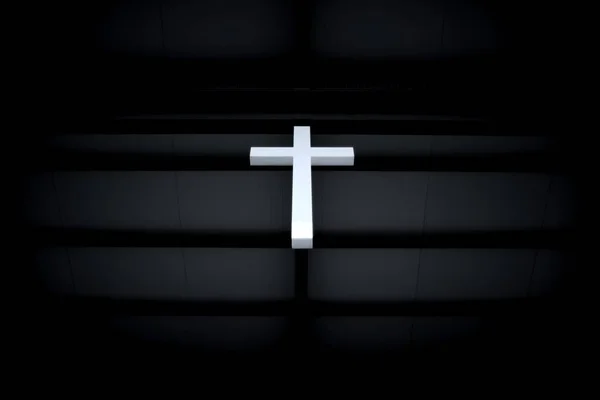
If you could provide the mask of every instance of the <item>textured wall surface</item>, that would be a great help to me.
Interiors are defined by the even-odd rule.
[[[433,352],[461,362],[472,349],[478,356],[518,354],[527,363],[556,356],[575,328],[566,316],[579,254],[568,246],[547,246],[545,241],[515,247],[520,235],[570,232],[580,223],[579,172],[527,161],[524,168],[505,166],[562,149],[582,147],[571,131],[559,125],[558,93],[551,74],[565,41],[550,28],[563,26],[550,9],[528,2],[459,0],[322,0],[318,1],[270,0],[126,0],[77,3],[58,1],[37,9],[41,29],[30,52],[35,56],[37,92],[30,102],[32,128],[21,139],[27,160],[20,169],[22,225],[34,232],[52,232],[49,240],[33,243],[35,234],[25,231],[26,252],[20,254],[33,269],[23,287],[42,297],[31,305],[29,341],[62,358],[69,351],[79,362],[103,356],[128,362],[144,356],[195,354],[192,350],[242,353],[294,348],[297,355],[383,355]],[[499,133],[438,130],[420,134],[417,129],[380,132],[381,122],[358,132],[313,135],[312,146],[353,146],[358,168],[313,171],[314,226],[319,235],[359,236],[368,244],[339,248],[319,246],[303,255],[281,246],[223,247],[202,242],[210,235],[241,235],[244,239],[289,236],[291,209],[291,171],[243,168],[171,168],[177,159],[246,160],[251,146],[290,146],[292,124],[277,134],[248,134],[243,127],[227,134],[215,132],[104,132],[97,116],[152,114],[218,114],[241,113],[260,118],[273,113],[310,113],[317,121],[329,112],[345,116],[386,112],[389,119],[401,115],[483,115],[509,121]],[[228,315],[195,315],[203,303],[265,304],[272,301],[301,306],[313,301],[338,307],[308,318],[300,307],[288,316],[275,306],[259,317],[223,306]],[[103,161],[96,168],[46,166],[37,156],[39,148],[60,154]],[[97,232],[96,240],[123,232],[121,245],[54,243],[66,232]],[[518,301],[556,300],[549,314],[521,314]],[[389,162],[407,160],[407,167],[384,171],[360,167],[361,159],[374,163],[384,158]],[[132,243],[157,233],[160,238],[198,237],[197,243]],[[55,129],[54,120],[82,120],[94,132]],[[436,245],[404,246],[407,237],[431,239]],[[140,164],[140,168],[103,168],[120,160]],[[378,237],[392,238],[389,248],[372,248]],[[490,313],[495,303],[519,313]],[[485,247],[475,243],[478,235],[492,238]],[[386,314],[387,304],[407,306]],[[351,315],[335,313],[358,304]],[[90,297],[103,299],[98,303],[77,303]],[[518,123],[516,115],[527,118],[529,125]],[[504,165],[494,169],[494,161],[504,159]],[[74,305],[75,314],[61,311]]]
[[[48,227],[185,232],[284,232],[290,229],[291,207],[291,171],[72,171],[58,170],[32,173],[27,181],[27,219],[35,226]],[[345,171],[313,171],[315,229],[322,232],[421,233],[519,230],[574,227],[575,223],[575,191],[570,177],[555,173],[409,171],[405,172]],[[325,249],[311,251],[309,293],[317,299],[356,301],[433,300],[516,298],[551,292],[563,268],[569,268],[569,255],[559,250],[519,249]],[[53,290],[140,298],[239,299],[285,299],[293,294],[293,251],[289,249],[97,248],[48,248],[38,254],[38,263]],[[446,154],[534,153],[550,148],[553,139],[541,137],[387,136],[376,135],[316,135],[313,145],[355,146],[357,161],[362,156],[412,156],[433,157]],[[104,154],[108,157],[122,153],[188,155],[200,154],[245,155],[251,146],[289,145],[291,135],[177,135],[169,136],[69,135],[51,139],[53,148]]]

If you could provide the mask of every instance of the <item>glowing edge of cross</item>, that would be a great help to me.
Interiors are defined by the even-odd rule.
[[[291,239],[292,248],[299,249],[312,249],[313,244],[312,193],[312,165],[319,166],[354,166],[354,149],[350,147],[310,147],[310,126],[295,126],[293,147],[251,147],[250,154],[250,166],[292,166],[292,206]]]

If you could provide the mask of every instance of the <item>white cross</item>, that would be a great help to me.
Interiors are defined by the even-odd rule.
[[[291,230],[292,248],[303,249],[312,249],[313,241],[312,196],[312,165],[319,166],[354,166],[354,151],[352,147],[310,147],[310,126],[294,126],[293,147],[252,147],[250,153],[250,164],[254,166],[292,166],[293,179],[292,184],[292,213]]]

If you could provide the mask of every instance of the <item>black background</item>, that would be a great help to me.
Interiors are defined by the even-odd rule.
[[[42,360],[60,358],[73,365],[104,363],[208,363],[253,367],[258,358],[274,365],[318,364],[327,368],[428,365],[466,363],[555,369],[565,360],[579,355],[578,240],[582,161],[575,130],[565,116],[563,75],[569,44],[556,22],[557,10],[531,2],[467,0],[338,1],[246,0],[193,1],[178,0],[54,2],[40,6],[27,59],[39,66],[29,79],[34,85],[17,143],[27,154],[20,170],[20,215],[27,271],[21,294],[30,319],[23,326],[29,349]],[[311,125],[313,146],[355,146],[356,167],[313,171],[315,250],[293,252],[288,245],[292,174],[284,168],[253,169],[247,164],[249,146],[291,146],[293,125]]]

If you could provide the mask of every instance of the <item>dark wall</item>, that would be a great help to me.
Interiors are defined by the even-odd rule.
[[[313,172],[314,218],[315,230],[325,235],[333,233],[360,234],[368,247],[377,242],[368,235],[402,235],[432,237],[444,233],[452,241],[424,247],[404,246],[400,236],[396,248],[330,248],[317,246],[308,254],[307,298],[337,304],[365,303],[443,304],[504,302],[509,305],[499,316],[482,309],[466,316],[460,308],[433,315],[377,316],[320,316],[309,323],[313,346],[324,354],[369,356],[411,352],[439,355],[440,348],[449,353],[478,354],[474,349],[493,349],[500,354],[526,348],[535,358],[556,335],[571,334],[562,327],[550,335],[545,329],[550,308],[560,320],[567,310],[576,274],[576,253],[568,243],[507,241],[504,235],[483,245],[458,241],[452,236],[469,233],[569,232],[578,223],[576,181],[573,171],[522,164],[523,171],[481,170],[447,166],[441,170],[368,171],[318,170]],[[291,212],[291,173],[287,171],[212,171],[94,170],[63,166],[59,168],[43,167],[27,174],[24,211],[29,225],[37,228],[138,232],[205,233],[232,235],[241,233],[289,235]],[[255,302],[293,300],[296,293],[295,257],[292,248],[235,248],[206,245],[200,240],[195,246],[79,245],[51,245],[47,238],[33,255],[35,285],[55,295],[117,299],[121,301],[184,302],[212,301]],[[119,338],[130,351],[147,345],[168,350],[230,351],[240,354],[274,351],[288,339],[290,317],[193,316],[193,309],[178,311],[186,314],[153,316],[158,311],[150,306],[134,311],[123,310],[105,320],[76,324],[75,331],[87,338],[101,332]],[[362,157],[416,157],[432,161],[448,156],[476,157],[531,156],[554,153],[562,141],[551,136],[403,135],[382,135],[376,133],[361,135],[314,135],[313,146],[354,146],[358,164]],[[291,146],[292,135],[216,134],[125,135],[105,134],[71,134],[48,137],[45,149],[103,157],[105,166],[122,155],[177,157],[215,155],[246,158],[251,146]],[[526,313],[514,301],[558,301],[543,313]]]
[[[70,52],[76,50],[86,53],[112,53],[179,58],[247,58],[279,56],[302,50],[308,56],[365,58],[374,57],[434,57],[489,53],[504,51],[538,51],[552,48],[552,22],[544,20],[555,11],[550,7],[541,7],[533,2],[465,0],[456,1],[434,0],[421,1],[359,0],[344,1],[326,0],[298,2],[291,0],[225,0],[221,1],[165,0],[124,0],[81,4],[70,2],[56,2],[47,9],[47,17],[61,23],[44,38],[55,43],[55,48]],[[305,42],[300,48],[297,42]]]
[[[538,10],[527,4],[470,0],[450,2],[442,0],[415,1],[359,0],[342,2],[334,0],[299,2],[288,0],[226,0],[222,1],[154,0],[148,1],[127,0],[81,4],[56,1],[47,11],[62,24],[49,32],[45,39],[54,41],[55,47],[64,51],[78,50],[84,53],[114,53],[181,58],[217,58],[230,57],[245,58],[281,56],[295,49],[295,41],[304,41],[312,55],[331,57],[416,57],[483,53],[508,48],[516,49],[518,34],[521,47],[540,33],[520,31],[521,25],[534,23],[536,29],[544,22],[528,20]],[[298,37],[300,29],[307,37]]]
[[[536,113],[554,106],[550,98],[557,97],[555,83],[547,81],[557,74],[558,64],[550,60],[560,59],[565,44],[556,36],[555,13],[550,6],[538,7],[534,2],[463,0],[347,1],[236,0],[216,1],[156,0],[148,1],[125,0],[114,2],[54,2],[42,11],[41,34],[37,36],[30,55],[44,66],[33,79],[39,80],[41,108],[62,112],[67,109],[83,112],[111,111],[119,101],[130,112],[143,112],[154,105],[153,112],[160,112],[171,105],[166,98],[193,112],[211,101],[202,90],[206,88],[225,87],[299,88],[368,87],[396,88],[395,101],[407,105],[421,101],[420,113],[437,113],[427,106],[427,101],[442,102],[442,109],[450,110],[461,102],[463,114],[486,105],[485,111],[503,115],[509,112]]]
[[[344,355],[435,354],[452,362],[470,354],[477,358],[521,356],[529,362],[542,362],[562,351],[564,342],[576,336],[569,318],[579,252],[559,239],[579,226],[581,175],[573,129],[558,131],[557,92],[548,77],[565,48],[554,28],[556,12],[529,2],[460,0],[353,1],[231,0],[207,1],[163,0],[47,3],[39,13],[39,30],[30,54],[40,67],[33,78],[37,93],[31,100],[27,134],[19,139],[27,154],[21,168],[20,202],[27,249],[23,263],[33,268],[22,289],[31,296],[29,333],[42,329],[48,334],[36,341],[39,350],[60,356],[59,343],[73,352],[73,361],[116,356],[131,363],[141,354],[217,356],[225,353],[274,355],[302,340],[307,354]],[[339,305],[392,303],[409,304],[409,312],[319,316],[298,321],[298,316],[196,315],[189,309],[152,309],[153,305],[223,301],[243,303],[294,300],[298,292],[297,257],[289,246],[260,247],[132,243],[147,233],[179,238],[191,234],[289,237],[291,206],[291,172],[283,170],[252,170],[247,166],[217,170],[193,167],[196,157],[246,162],[251,146],[291,146],[294,116],[283,116],[281,133],[249,133],[243,124],[223,135],[216,122],[204,131],[152,130],[160,123],[151,121],[135,132],[105,129],[106,118],[162,114],[174,120],[245,114],[267,119],[284,113],[301,114],[316,124],[330,115],[384,114],[384,121],[352,133],[353,121],[313,136],[313,146],[354,146],[358,168],[313,171],[314,229],[325,235],[360,235],[368,246],[318,246],[307,255],[306,297]],[[430,115],[472,116],[504,123],[492,134],[438,124],[437,132],[385,127],[385,118],[417,114],[415,128]],[[125,244],[60,243],[60,233],[66,231],[120,233]],[[76,303],[74,314],[69,301],[89,297],[108,299],[118,312],[110,312],[95,303]],[[405,165],[388,171],[358,165],[363,159],[378,165],[378,158]],[[500,315],[479,309],[467,313],[453,304],[500,305]],[[519,304],[545,304],[543,312],[523,313]],[[385,249],[373,245],[382,237],[399,242]],[[522,243],[519,237],[540,234],[543,239]],[[183,158],[192,168],[177,168]],[[560,238],[546,243],[547,232]]]

